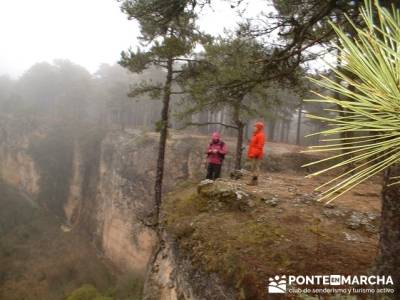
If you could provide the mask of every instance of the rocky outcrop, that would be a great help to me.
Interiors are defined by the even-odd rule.
[[[154,264],[151,273],[148,278],[145,300],[173,300],[177,299],[194,300],[200,299],[209,300],[228,300],[236,298],[234,290],[227,287],[215,273],[208,274],[193,265],[191,261],[181,253],[175,241],[164,231],[163,239],[165,243]]]
[[[224,300],[237,299],[237,291],[233,288],[227,286],[215,272],[207,272],[197,264],[195,265],[190,255],[180,247],[177,236],[185,236],[193,234],[195,220],[189,217],[193,221],[189,224],[174,224],[175,230],[171,230],[167,224],[170,222],[168,214],[171,207],[165,208],[162,218],[166,227],[162,227],[162,237],[163,243],[149,274],[146,289],[146,300],[171,300],[175,299],[200,300]],[[208,211],[220,212],[223,211],[245,211],[254,205],[254,198],[233,184],[229,180],[219,179],[216,181],[204,180],[197,186],[198,204],[203,212]],[[170,199],[164,204],[171,205]],[[190,215],[189,209],[187,212]]]
[[[145,225],[151,222],[152,204],[151,174],[155,168],[150,160],[146,166],[146,161],[153,152],[155,144],[150,140],[140,145],[145,151],[142,156],[138,144],[139,135],[133,135],[109,135],[102,143],[99,170],[99,179],[96,190],[95,201],[95,236],[105,255],[109,258],[121,269],[129,268],[139,272],[144,272],[156,241],[154,230]]]
[[[37,195],[39,191],[39,174],[32,157],[30,156],[28,152],[32,136],[32,132],[29,131],[30,124],[23,121],[17,126],[16,121],[3,118],[0,121],[0,177],[4,179],[10,185],[18,187],[30,195]],[[40,136],[40,132],[35,132],[34,136]]]
[[[79,220],[80,213],[82,208],[81,204],[83,183],[82,164],[83,164],[81,152],[77,143],[75,143],[74,148],[74,156],[72,170],[72,177],[70,181],[70,184],[68,197],[64,207],[66,222],[69,226],[75,225]]]

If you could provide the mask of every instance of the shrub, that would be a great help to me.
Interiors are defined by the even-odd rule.
[[[88,284],[85,284],[71,293],[71,295],[66,299],[69,300],[113,300],[113,298],[100,295],[96,288],[92,285]]]

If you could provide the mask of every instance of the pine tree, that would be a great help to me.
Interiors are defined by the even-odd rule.
[[[263,45],[254,40],[249,40],[236,35],[225,38],[219,38],[204,45],[205,51],[197,61],[190,64],[185,68],[182,83],[183,88],[190,96],[185,107],[180,115],[184,117],[207,109],[216,112],[225,110],[229,112],[230,122],[215,122],[197,123],[189,121],[187,125],[195,125],[218,124],[236,130],[237,134],[235,161],[235,170],[240,169],[242,164],[242,158],[244,131],[247,122],[253,117],[262,117],[263,109],[268,106],[271,100],[267,95],[267,88],[273,81],[265,78],[263,60],[269,53]]]
[[[140,94],[149,93],[155,98],[162,98],[162,103],[161,118],[157,125],[160,134],[155,183],[155,216],[157,225],[162,198],[162,186],[164,171],[164,162],[169,123],[169,114],[171,97],[174,93],[172,90],[172,84],[179,72],[176,66],[177,62],[187,60],[195,45],[198,37],[195,25],[195,20],[196,16],[194,12],[195,0],[194,2],[182,0],[124,0],[121,6],[122,11],[127,14],[129,19],[134,19],[139,22],[141,33],[140,40],[146,44],[145,48],[134,51],[132,49],[122,52],[121,57],[120,64],[135,73],[140,73],[146,69],[154,66],[164,69],[166,73],[165,81],[163,85],[147,82],[143,82],[134,89],[129,95],[133,97]]]

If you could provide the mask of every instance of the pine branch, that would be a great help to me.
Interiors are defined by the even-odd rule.
[[[186,127],[193,126],[199,126],[216,125],[220,125],[225,127],[230,128],[237,130],[238,128],[239,127],[234,125],[228,124],[227,124],[220,122],[206,122],[202,123],[190,122],[191,123],[187,123],[181,128],[179,129],[185,129]]]

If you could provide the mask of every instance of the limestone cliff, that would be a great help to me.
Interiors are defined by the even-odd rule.
[[[8,120],[1,125],[0,154],[0,173],[3,180],[24,192],[32,199],[59,216],[65,224],[65,229],[73,230],[79,226],[88,232],[99,251],[122,271],[127,270],[145,274],[157,239],[151,224],[153,220],[153,186],[155,171],[158,135],[154,133],[144,133],[139,131],[119,132],[110,133],[105,136],[99,136],[93,142],[81,138],[70,138],[64,129],[45,129],[27,124],[14,124],[15,120]],[[204,149],[207,142],[206,138],[181,135],[171,135],[167,145],[164,188],[166,192],[176,187],[177,183],[204,175]],[[162,276],[168,276],[168,270],[173,270],[174,274],[180,273],[176,267],[185,268],[184,264],[178,263],[172,243],[163,250],[163,254],[157,264],[163,265],[170,264]],[[177,276],[175,286],[180,283],[184,288],[175,288],[175,294],[184,293],[188,299],[195,299],[195,295],[190,295],[189,283],[183,283],[188,279]],[[169,294],[162,299],[174,299],[174,294]],[[228,157],[227,164],[232,163]],[[161,286],[163,279],[159,278]]]
[[[216,273],[208,273],[203,270],[194,264],[188,256],[183,254],[176,240],[166,231],[164,231],[163,238],[165,244],[155,260],[152,270],[147,279],[147,283],[145,297],[146,300],[173,300],[177,299],[194,300],[229,300],[238,298],[235,290],[223,283]]]
[[[17,125],[15,120],[0,120],[0,176],[8,183],[14,186],[16,186],[30,195],[35,196],[39,193],[39,176],[38,171],[32,158],[27,152],[30,144],[30,140],[36,136],[40,135],[39,131],[34,133],[29,130],[30,124],[25,122],[23,122]]]

